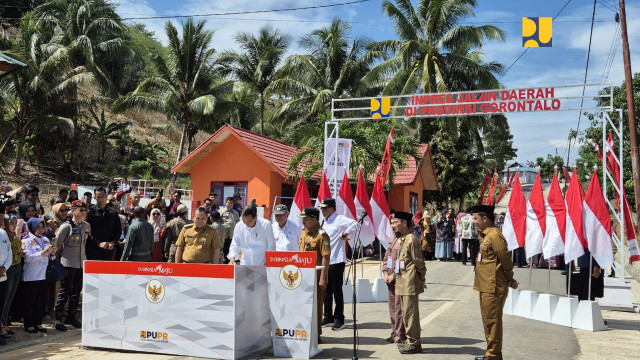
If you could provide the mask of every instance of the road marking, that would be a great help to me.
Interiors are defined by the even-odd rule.
[[[423,327],[433,320],[449,308],[454,304],[454,301],[448,301],[450,302],[446,302],[439,307],[425,318],[421,320],[420,324],[422,328]]]

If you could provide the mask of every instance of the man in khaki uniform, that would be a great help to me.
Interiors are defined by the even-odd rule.
[[[221,219],[224,230],[224,235],[220,234],[221,236],[221,242],[223,242],[223,252],[224,258],[223,260],[225,264],[229,264],[228,254],[235,228],[236,225],[240,220],[238,213],[233,208],[235,203],[233,197],[228,197],[225,202],[225,208],[220,211]]]
[[[176,243],[181,232],[183,227],[188,224],[193,222],[187,218],[188,210],[187,206],[183,204],[179,204],[176,210],[177,216],[168,222],[166,226],[166,233],[164,243],[164,252],[165,258],[167,258],[169,262],[175,262],[176,247]]]
[[[479,291],[481,313],[487,345],[487,350],[484,356],[476,357],[475,360],[502,360],[502,340],[503,336],[502,321],[503,310],[509,287],[516,289],[519,283],[513,279],[513,263],[507,247],[507,242],[498,227],[494,224],[495,218],[493,206],[477,205],[472,210],[475,224],[479,231],[480,248],[476,261],[476,268],[474,284],[474,290]]]
[[[317,252],[317,265],[322,265],[324,268],[316,273],[318,286],[317,299],[317,314],[318,338],[319,342],[322,331],[321,322],[323,315],[323,307],[326,289],[328,281],[328,271],[330,260],[330,256],[331,252],[329,235],[322,229],[319,223],[319,210],[313,207],[306,207],[298,216],[303,218],[303,224],[304,228],[300,236],[299,245],[300,251],[313,251]]]
[[[406,334],[406,342],[397,344],[401,354],[413,354],[422,352],[420,337],[421,332],[418,297],[426,288],[426,268],[422,257],[421,248],[418,238],[413,234],[412,227],[413,214],[405,212],[395,212],[391,225],[396,237],[400,243],[394,270],[396,296],[401,296],[402,318]]]
[[[404,343],[406,340],[406,335],[404,326],[402,320],[402,297],[396,295],[395,272],[395,268],[401,243],[398,237],[393,236],[389,242],[382,264],[382,268],[384,275],[384,280],[388,288],[388,303],[391,325],[392,328],[391,335],[385,340],[390,343]]]
[[[194,223],[186,225],[183,228],[176,243],[177,248],[176,255],[176,263],[208,263],[217,264],[219,259],[219,253],[222,246],[217,231],[207,225],[207,215],[206,210],[202,207],[198,207],[195,212]]]

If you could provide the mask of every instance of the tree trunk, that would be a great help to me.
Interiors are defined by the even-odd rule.
[[[187,133],[187,124],[185,121],[183,124],[183,129],[180,143],[177,156],[176,165],[182,160],[183,152],[183,150]],[[177,177],[177,173],[172,173],[171,183],[174,183]]]
[[[464,211],[464,202],[466,195],[463,194],[460,198],[459,203],[459,207],[458,212],[460,212]]]
[[[261,93],[261,134],[264,135],[264,108],[265,106],[264,93]]]
[[[24,129],[20,125],[20,121],[16,120],[17,126],[16,133],[17,145],[14,165],[12,173],[16,175],[21,175],[21,166],[23,154],[23,150],[25,143]]]

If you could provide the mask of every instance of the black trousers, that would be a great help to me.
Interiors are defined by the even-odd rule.
[[[40,280],[38,281],[24,281],[22,285],[24,292],[23,304],[24,308],[24,327],[26,328],[33,327],[37,325],[41,325],[45,310],[46,293],[48,286],[47,280]]]
[[[328,282],[324,302],[324,317],[331,321],[335,321],[338,320],[344,323],[344,301],[342,288],[342,284],[345,267],[345,262],[329,265],[328,276]],[[332,311],[333,307],[333,301],[335,298],[335,310]]]
[[[69,301],[67,319],[74,319],[78,308],[80,300],[80,293],[82,289],[83,270],[78,268],[65,267],[68,272],[68,275],[61,282],[60,288],[58,293],[54,310],[56,320],[62,320],[65,305],[68,299]]]
[[[594,301],[596,297],[603,297],[604,289],[604,273],[601,269],[601,275],[597,278],[592,278],[593,271],[588,268],[590,267],[581,267],[580,270],[580,283],[578,296],[580,300],[587,300],[589,296],[589,280],[591,277],[591,298],[590,300]]]
[[[475,267],[475,263],[477,256],[479,244],[477,240],[478,239],[462,239],[463,251],[462,263],[466,263],[469,259]],[[467,248],[469,251],[470,255],[470,259],[467,258]]]
[[[232,240],[231,238],[228,238],[224,240],[223,249],[222,248],[223,252],[224,258],[223,260],[224,264],[228,264],[231,261],[228,259],[228,255],[230,247]]]

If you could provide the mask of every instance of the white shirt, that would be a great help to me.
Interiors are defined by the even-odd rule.
[[[229,249],[228,258],[237,258],[240,251],[242,252],[242,256],[240,265],[265,265],[266,261],[265,251],[273,251],[276,249],[275,244],[275,240],[270,222],[264,218],[257,217],[255,226],[252,228],[247,227],[243,221],[238,222],[234,229],[232,241]]]
[[[346,241],[341,238],[342,233],[348,233],[350,239],[353,239],[356,231],[357,222],[339,214],[335,211],[330,217],[325,219],[322,225],[322,229],[329,235],[330,239],[331,254],[330,257],[330,265],[334,264],[343,263],[346,261]]]
[[[300,237],[302,230],[297,224],[290,220],[287,220],[283,229],[277,222],[273,222],[272,225],[273,232],[276,243],[276,251],[299,251],[299,243]]]
[[[0,229],[0,267],[4,267],[7,271],[12,263],[13,258],[12,256],[11,243],[9,238],[4,229]]]
[[[46,271],[49,260],[49,255],[43,256],[41,254],[44,249],[51,244],[48,238],[44,236],[41,237],[37,237],[30,233],[26,238],[22,240],[23,244],[23,248],[26,253],[23,270],[23,281],[37,281],[46,279]]]

